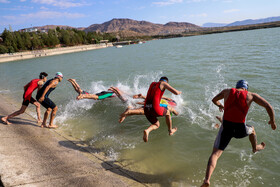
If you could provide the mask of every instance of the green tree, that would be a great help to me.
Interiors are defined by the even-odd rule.
[[[32,33],[31,41],[32,47],[32,49],[37,49],[41,47],[41,43],[39,39],[37,34],[36,33]]]
[[[68,31],[66,30],[61,30],[61,32],[60,43],[66,45],[66,46],[70,46],[70,35]]]
[[[54,47],[58,44],[60,43],[58,38],[56,34],[56,30],[50,29],[48,32],[49,47]]]
[[[24,32],[22,36],[23,42],[25,46],[25,48],[29,50],[32,49],[32,46],[30,34],[26,32]]]
[[[26,50],[26,47],[25,46],[20,32],[16,32],[14,33],[15,35],[17,43],[17,46],[18,50]]]
[[[8,49],[3,45],[0,45],[0,54],[3,54],[8,53]]]
[[[7,47],[8,53],[14,53],[15,52],[15,48],[14,50],[13,46],[9,46]]]
[[[45,46],[49,46],[50,45],[48,35],[46,33],[42,33],[41,35],[41,39],[43,44],[41,45]]]

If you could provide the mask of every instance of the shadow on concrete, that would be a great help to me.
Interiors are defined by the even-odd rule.
[[[103,168],[116,174],[132,179],[141,183],[144,185],[147,184],[147,185],[151,184],[155,184],[159,185],[163,187],[171,187],[172,185],[172,181],[175,182],[169,178],[172,176],[172,173],[167,173],[159,174],[153,175],[155,174],[147,174],[139,172],[129,170],[122,166],[118,165],[116,161],[106,161],[101,164]]]
[[[0,187],[4,187],[3,182],[2,184],[1,175],[0,177]]]
[[[174,178],[173,181],[169,178],[173,176],[171,172],[170,173],[158,174],[159,175],[147,174],[130,170],[125,168],[125,166],[118,165],[119,162],[113,161],[103,161],[101,165],[105,169],[121,176],[131,179],[140,183],[144,185],[147,184],[157,184],[163,187],[171,187],[172,185],[172,181],[174,182]],[[59,141],[59,145],[63,146],[67,148],[77,150],[82,152],[95,153],[99,153],[103,150],[97,149],[88,145],[86,142],[82,141]]]
[[[97,153],[101,152],[101,149],[97,149],[88,145],[89,144],[85,144],[87,143],[83,141],[59,141],[59,145],[63,146],[67,148],[69,148],[83,152],[93,153]]]
[[[40,126],[35,124],[38,123],[34,120],[30,120],[18,117],[15,117],[8,120],[8,121],[12,123],[11,125],[30,125],[36,127],[40,127]],[[1,118],[5,116],[0,115],[0,122],[5,125],[8,125],[2,121]]]

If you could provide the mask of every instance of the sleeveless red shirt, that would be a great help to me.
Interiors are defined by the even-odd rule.
[[[246,118],[248,111],[249,108],[246,101],[248,91],[247,90],[243,90],[239,91],[237,89],[233,88],[230,91],[230,93],[228,98],[225,103],[224,110],[224,120],[237,123],[245,123]]]
[[[38,81],[40,81],[40,79],[34,79],[32,80],[28,83],[27,88],[24,93],[24,100],[30,100],[32,96],[33,91],[38,88]]]
[[[164,107],[160,107],[160,101],[164,93],[165,92],[160,89],[160,83],[162,82],[152,82],[149,88],[145,101],[145,103],[144,107],[149,107],[150,105],[159,116],[163,115],[164,109]]]

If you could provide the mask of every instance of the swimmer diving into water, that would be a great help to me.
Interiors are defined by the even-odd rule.
[[[121,114],[119,119],[119,123],[122,123],[125,119],[127,116],[136,115],[144,115],[144,106],[142,107],[132,109],[131,107],[127,107],[127,109]],[[169,98],[163,96],[161,100],[161,102],[160,106],[164,107],[168,110],[169,110],[174,114],[177,116],[179,114],[173,107],[169,106],[167,101],[175,102],[175,101]],[[145,99],[147,98],[141,94],[136,94],[138,95],[133,95],[133,98],[136,99],[140,98]],[[146,103],[144,102],[137,102],[137,104],[143,105]]]
[[[167,83],[169,82],[167,77],[161,77],[159,81],[160,82],[152,82],[147,93],[147,95],[145,101],[144,109],[144,113],[146,117],[151,124],[149,128],[147,128],[144,132],[143,138],[144,142],[148,142],[149,133],[154,130],[158,129],[160,125],[159,121],[156,117],[165,116],[167,125],[168,127],[169,135],[173,135],[177,130],[177,127],[173,128],[172,125],[171,115],[171,111],[165,108],[160,106],[160,102],[164,93],[166,89],[173,93],[173,94],[177,95],[181,94],[181,91],[179,91],[174,88]]]
[[[79,94],[76,99],[78,100],[85,99],[101,100],[106,98],[111,97],[115,94],[122,102],[126,102],[127,100],[124,96],[123,92],[118,89],[119,88],[113,87],[111,87],[107,90],[109,91],[103,91],[99,93],[95,94],[91,94],[81,89],[79,85],[76,81],[75,79],[68,79],[68,80],[72,85],[76,92]]]

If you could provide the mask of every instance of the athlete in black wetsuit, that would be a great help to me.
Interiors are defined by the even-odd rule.
[[[36,99],[47,109],[44,115],[44,117],[41,127],[56,128],[57,126],[53,124],[53,121],[54,119],[58,108],[52,100],[48,98],[49,94],[55,89],[59,82],[61,82],[63,78],[63,76],[61,72],[57,72],[55,78],[48,80],[44,85],[39,91],[36,96]],[[48,127],[46,124],[47,119],[50,113],[51,113],[50,121]]]

